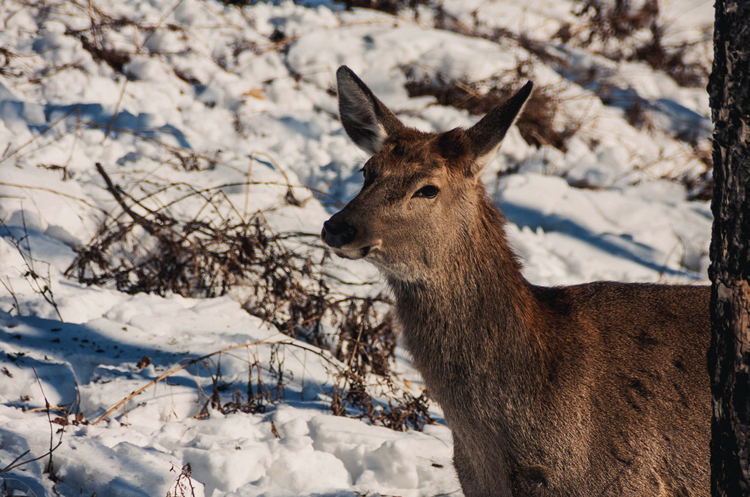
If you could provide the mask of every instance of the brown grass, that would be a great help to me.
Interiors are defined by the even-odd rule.
[[[665,24],[659,18],[660,8],[658,0],[648,0],[637,8],[628,0],[616,0],[612,3],[599,0],[587,0],[576,6],[575,14],[585,20],[584,25],[576,30],[569,24],[563,26],[555,36],[565,44],[575,44],[586,48],[598,41],[604,48],[597,50],[603,55],[614,60],[627,60],[644,62],[653,68],[669,75],[680,85],[688,87],[698,87],[705,86],[710,68],[701,63],[688,60],[688,52],[694,43],[688,42],[671,45],[664,44]]]
[[[481,81],[451,80],[439,73],[431,78],[409,79],[405,86],[410,97],[435,96],[437,104],[448,106],[468,111],[472,115],[484,115],[501,104],[518,89],[528,76],[528,69],[525,64],[520,64],[511,78],[499,77]],[[518,129],[526,142],[536,147],[551,146],[564,151],[567,147],[567,142],[578,130],[578,126],[569,125],[561,130],[553,126],[559,109],[551,87],[541,87],[534,90],[517,122]]]

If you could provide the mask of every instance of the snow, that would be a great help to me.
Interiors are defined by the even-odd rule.
[[[182,185],[146,201],[143,207],[158,208],[185,195],[191,186],[219,192],[236,208],[213,211],[216,219],[262,211],[273,230],[315,233],[336,208],[335,199],[349,200],[361,186],[360,168],[366,157],[347,137],[338,121],[334,89],[336,67],[346,63],[408,124],[428,131],[471,125],[479,117],[435,103],[432,97],[408,98],[406,74],[476,80],[502,76],[535,56],[510,36],[494,41],[434,28],[434,12],[422,7],[417,20],[408,9],[397,16],[361,9],[347,11],[334,2],[257,2],[241,9],[210,0],[119,0],[26,2],[11,0],[0,3],[0,46],[9,50],[0,72],[0,415],[0,471],[27,450],[26,459],[42,455],[62,437],[53,455],[56,482],[47,477],[47,457],[0,474],[5,495],[208,496],[375,495],[424,496],[461,494],[451,461],[451,437],[438,405],[430,406],[437,423],[418,431],[399,432],[330,413],[333,360],[310,344],[290,339],[242,308],[250,290],[239,287],[226,296],[208,299],[121,293],[112,286],[86,286],[63,274],[76,256],[75,249],[91,240],[103,220],[122,214],[93,165],[100,162],[122,190],[141,197],[171,182]],[[555,285],[600,280],[701,284],[707,277],[711,216],[707,202],[691,200],[679,177],[699,174],[703,167],[684,135],[705,146],[711,128],[707,95],[702,88],[686,88],[640,61],[611,61],[590,48],[564,46],[552,38],[564,23],[581,26],[570,1],[448,1],[445,11],[469,27],[476,19],[485,30],[497,28],[539,40],[554,58],[536,61],[528,78],[555,91],[559,112],[551,126],[578,124],[566,150],[530,146],[514,128],[482,175],[489,195],[507,215],[509,240],[524,262],[524,275],[536,284]],[[285,344],[286,399],[255,414],[202,409],[212,376],[200,362],[143,391],[97,424],[92,423],[128,395],[181,364],[232,346],[219,362],[224,382],[245,386],[254,357],[268,365],[277,343]],[[696,41],[689,56],[702,61],[710,57],[711,3],[705,0],[659,2],[667,42]],[[130,53],[120,72],[92,56],[75,32],[89,29],[92,19],[131,20],[135,23],[84,35],[107,49]],[[335,269],[365,296],[383,290],[374,267],[346,262]],[[74,403],[89,424],[54,425],[43,408]],[[407,389],[418,395],[422,386],[404,350],[398,348],[395,369]],[[643,102],[651,125],[636,129],[625,114],[634,101]],[[170,207],[170,213],[184,220],[203,204],[195,196]],[[300,206],[284,201],[290,184]],[[605,82],[612,98],[602,100],[597,92]],[[276,31],[284,34],[280,42],[268,39]],[[218,355],[208,363],[216,372]]]

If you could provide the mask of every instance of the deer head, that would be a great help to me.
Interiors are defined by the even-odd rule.
[[[484,187],[479,178],[481,170],[496,152],[501,142],[521,111],[532,90],[532,82],[528,83],[515,94],[469,129],[458,128],[442,133],[426,133],[404,126],[397,118],[348,67],[342,65],[337,72],[340,116],[344,128],[354,143],[371,156],[362,169],[364,180],[362,190],[347,206],[325,223],[320,237],[338,256],[349,259],[364,259],[374,264],[390,279],[411,281],[429,278],[437,268],[451,268],[456,247],[471,243],[472,228],[479,218],[482,207],[487,204]]]

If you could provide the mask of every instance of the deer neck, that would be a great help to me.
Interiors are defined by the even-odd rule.
[[[431,393],[445,408],[447,402],[472,403],[474,394],[479,398],[485,395],[488,385],[505,390],[497,394],[516,399],[518,393],[536,384],[541,376],[540,345],[535,329],[539,318],[538,304],[531,286],[521,275],[520,266],[506,240],[503,217],[484,197],[476,218],[468,223],[464,231],[448,250],[444,267],[437,268],[433,278],[417,281],[388,280],[396,299],[397,314],[404,328],[404,340]]]

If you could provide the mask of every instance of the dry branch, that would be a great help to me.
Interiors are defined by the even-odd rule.
[[[260,341],[241,344],[237,344],[220,349],[191,360],[166,372],[142,387],[134,391],[109,409],[92,423],[94,426],[111,415],[130,400],[161,381],[173,375],[194,365],[202,363],[211,357],[239,349],[266,345],[279,346],[292,346],[313,353],[338,369],[342,369],[342,365],[336,360],[330,357],[327,357],[324,351],[315,348],[301,342],[284,339],[285,340],[265,341]]]
[[[233,350],[254,346],[265,345],[276,343],[293,344],[289,341],[270,342],[264,341],[250,343],[238,344],[213,352],[192,360],[182,365],[172,369],[140,388],[134,391],[115,405],[109,409],[91,424],[95,425],[108,417],[130,400],[143,392],[152,386],[174,374],[191,366],[202,362],[209,358],[219,354]]]

